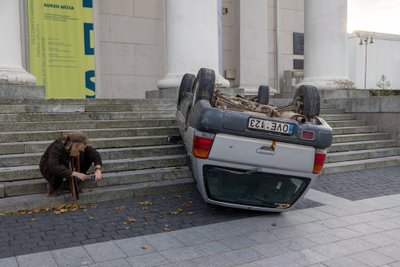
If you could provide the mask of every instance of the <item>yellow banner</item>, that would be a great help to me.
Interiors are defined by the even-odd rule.
[[[39,85],[44,85],[46,89],[46,98],[95,98],[95,77],[94,46],[93,13],[92,0],[70,0],[66,1],[58,0],[28,0],[30,52],[30,72],[36,76]]]

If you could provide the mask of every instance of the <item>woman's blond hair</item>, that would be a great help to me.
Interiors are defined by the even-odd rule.
[[[71,148],[73,143],[85,143],[85,144],[89,143],[89,139],[83,132],[79,131],[74,131],[69,133],[68,133],[63,136],[63,141],[64,147],[69,153],[71,150]]]

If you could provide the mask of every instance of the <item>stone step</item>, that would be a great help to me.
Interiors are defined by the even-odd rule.
[[[344,114],[344,110],[342,109],[326,108],[321,108],[320,111],[320,116],[322,117],[326,114]]]
[[[31,105],[0,105],[0,114],[21,113],[59,113],[82,112],[119,112],[142,111],[169,111],[173,112],[176,111],[176,103],[163,103],[161,102],[156,104],[139,105],[135,104],[111,104],[107,105],[101,104],[95,104],[81,105],[77,104],[73,105],[69,104],[49,104],[37,105],[39,104]]]
[[[69,121],[55,121],[47,122],[49,121],[39,122],[18,122],[10,124],[11,123],[0,123],[0,132],[6,132],[26,131],[28,130],[33,131],[64,130],[68,128],[70,130],[96,129],[109,128],[126,128],[149,127],[161,127],[176,126],[176,119],[134,119],[132,120],[101,120],[75,121],[73,124]]]
[[[178,145],[149,146],[141,147],[112,148],[106,149],[98,149],[99,154],[100,153],[103,160],[121,159],[158,156],[185,154],[186,152],[183,145],[178,144]],[[22,154],[10,154],[0,155],[0,167],[13,167],[20,166],[33,165],[38,164],[43,153],[24,153]]]
[[[333,143],[342,143],[349,142],[362,141],[381,140],[386,140],[391,138],[390,134],[386,133],[381,133],[377,132],[379,133],[364,133],[354,134],[334,135],[333,138]]]
[[[4,123],[5,122],[27,122],[50,121],[70,121],[93,120],[111,120],[134,119],[167,119],[165,118],[171,119],[175,118],[175,111],[160,111],[148,111],[126,112],[74,112],[66,113],[68,112],[52,113],[20,113],[0,114],[0,121]]]
[[[176,179],[124,185],[104,187],[92,188],[84,191],[84,193],[80,194],[80,198],[76,203],[79,204],[85,204],[96,203],[104,201],[119,199],[131,198],[135,196],[141,196],[154,195],[166,193],[173,193],[186,190],[196,190],[193,178],[184,178],[180,179]],[[70,204],[76,202],[72,202],[70,193],[67,192],[56,197],[47,197],[47,194],[34,194],[22,196],[10,197],[0,199],[0,212],[11,212],[21,210],[31,210],[39,208],[49,208],[58,207],[64,204]]]
[[[152,105],[156,106],[162,104],[172,105],[175,104],[176,106],[176,100],[174,99],[121,99],[12,99],[0,98],[0,105],[62,105],[126,105],[147,106]]]
[[[193,177],[188,167],[184,166],[182,167],[172,167],[148,169],[141,170],[125,171],[110,173],[104,173],[103,179],[96,183],[89,181],[85,181],[81,183],[80,188],[85,189],[100,187],[127,185],[152,182],[156,181],[161,182],[167,180],[181,179]],[[0,196],[5,197],[26,195],[33,194],[45,194],[47,191],[47,181],[44,179],[35,179],[31,180],[27,180],[8,182],[2,182],[3,193],[0,192]]]
[[[143,169],[156,168],[168,167],[181,166],[186,166],[187,164],[186,155],[169,155],[165,156],[145,157],[131,159],[103,160],[103,169],[104,173],[111,172],[115,172],[135,170]],[[0,182],[10,182],[14,181],[34,179],[39,179],[43,177],[40,173],[38,165],[26,165],[28,166],[6,167],[0,168]]]
[[[330,153],[335,152],[341,152],[359,150],[363,150],[380,148],[397,147],[397,141],[395,140],[375,140],[371,141],[362,141],[354,142],[336,143],[332,144],[330,148],[328,150]]]
[[[325,174],[337,173],[362,170],[369,169],[381,168],[385,167],[398,166],[400,163],[400,156],[392,156],[388,157],[384,157],[368,159],[357,160],[351,161],[347,161],[332,163],[325,164],[323,172]]]
[[[343,127],[360,126],[366,126],[366,122],[363,120],[340,120],[338,121],[329,121],[328,123],[332,128]]]
[[[360,150],[341,152],[333,152],[327,154],[326,163],[331,163],[349,161],[365,159],[376,158],[383,157],[396,156],[400,154],[400,148],[396,147],[390,147],[388,148],[370,149],[364,150]]]
[[[167,139],[167,135],[161,135],[159,136],[150,136],[128,137],[109,138],[105,138],[91,139],[91,143],[94,147],[98,149],[103,148],[115,148],[132,147],[145,146],[166,145],[170,144]],[[50,144],[52,140],[46,141],[34,141],[26,142],[4,143],[0,143],[0,155],[10,154],[31,153],[37,153],[44,152],[45,150]]]
[[[377,131],[377,126],[359,126],[355,127],[340,127],[332,128],[334,136],[335,135],[354,134],[361,133],[372,133]]]
[[[119,112],[140,111],[151,111],[158,110],[175,112],[177,109],[176,102],[174,103],[167,103],[159,102],[161,103],[149,105],[151,104],[145,105],[131,105],[133,104],[127,105],[119,104],[115,105],[93,104],[85,106],[85,112]]]
[[[331,121],[341,121],[352,120],[356,120],[356,116],[353,114],[325,114],[321,116],[323,119],[329,123]]]
[[[174,135],[179,134],[177,127],[143,127],[141,128],[124,128],[102,129],[88,129],[84,130],[84,131],[90,139],[123,137],[140,136],[167,135]],[[61,137],[66,133],[70,132],[72,129],[71,130],[57,131],[43,131],[21,132],[4,132],[0,133],[0,143],[20,142],[37,141],[54,140]]]

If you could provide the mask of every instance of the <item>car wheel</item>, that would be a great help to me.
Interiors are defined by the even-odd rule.
[[[188,73],[186,73],[183,77],[179,88],[178,99],[177,107],[178,106],[179,106],[182,99],[185,95],[185,93],[190,92],[192,91],[193,85],[195,81],[195,75]]]
[[[203,99],[211,102],[214,93],[215,87],[215,73],[212,69],[202,68],[201,68],[198,73],[194,84],[193,91],[193,102],[192,106],[194,106],[198,101]]]
[[[267,105],[269,102],[269,98],[270,90],[269,86],[264,85],[260,85],[258,89],[258,99],[257,101],[258,103]]]
[[[311,119],[320,114],[320,97],[317,88],[313,86],[307,85],[301,85],[297,90],[295,95],[294,100],[299,102],[299,113],[304,115],[305,116],[309,119]]]

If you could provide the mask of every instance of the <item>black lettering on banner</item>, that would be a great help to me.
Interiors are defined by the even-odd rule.
[[[275,131],[277,126],[277,125],[274,121],[271,125],[271,130]]]
[[[289,130],[289,127],[286,123],[284,126],[283,124],[283,130],[286,134]]]

